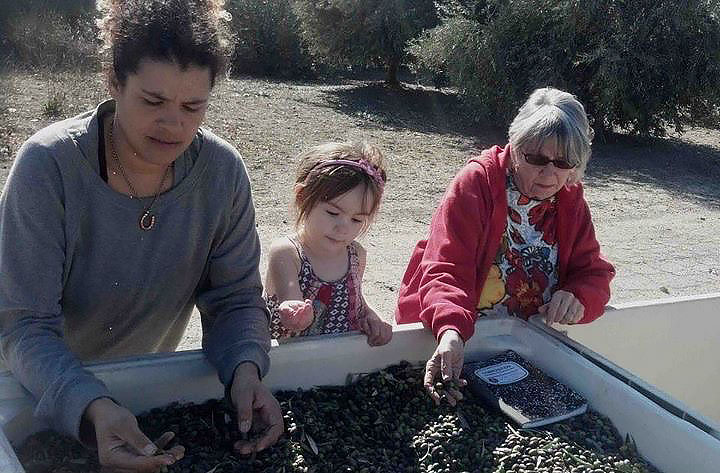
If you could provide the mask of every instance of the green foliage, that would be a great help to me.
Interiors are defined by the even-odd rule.
[[[54,118],[62,116],[66,110],[67,95],[63,88],[63,84],[54,84],[50,89],[48,97],[46,101],[43,105],[43,115],[49,118]]]
[[[91,13],[95,8],[95,0],[23,0],[21,1],[6,1],[0,2],[0,18],[11,18],[16,15],[31,12],[31,13],[42,12],[51,12],[72,18],[76,18]]]
[[[98,49],[97,32],[93,21],[89,18],[73,20],[53,13],[43,12],[35,14],[18,15],[4,26],[5,40],[0,46],[3,56],[17,66],[58,70],[92,70],[98,67],[97,53]]]
[[[303,35],[310,45],[313,54],[325,61],[336,64],[356,66],[386,66],[388,70],[387,82],[397,84],[397,71],[400,65],[407,57],[406,48],[408,40],[416,36],[422,31],[437,24],[437,17],[432,0],[296,0],[298,15],[301,20]]]
[[[679,129],[685,124],[718,125],[720,98],[720,8],[717,0],[661,0],[651,3],[640,0],[476,0],[447,0],[438,6],[443,19],[441,25],[425,33],[409,47],[419,67],[447,75],[458,87],[467,105],[477,119],[507,124],[533,89],[550,85],[573,92],[584,103],[598,133],[618,127],[640,135],[663,135],[669,125]]]
[[[98,67],[97,53],[98,49],[97,30],[94,22],[96,12],[93,1],[83,0],[56,2],[37,0],[28,0],[21,2],[0,2],[0,56],[6,64],[12,64],[18,67],[41,68],[55,70],[92,70]]]
[[[300,36],[299,22],[293,7],[293,0],[229,0],[226,7],[232,15],[232,26],[236,41],[234,54],[231,63],[233,73],[242,73],[286,77],[308,76],[312,74],[312,59]]]
[[[594,72],[589,90],[598,90],[600,100],[597,107],[600,116],[611,117],[606,124],[619,126],[641,134],[663,135],[666,125],[681,128],[684,123],[703,123],[711,116],[713,108],[720,106],[720,18],[711,16],[711,11],[720,12],[720,4],[715,1],[679,0],[650,3],[628,2],[621,9],[612,4],[608,10],[610,34],[601,40],[596,51],[588,51],[583,60]]]

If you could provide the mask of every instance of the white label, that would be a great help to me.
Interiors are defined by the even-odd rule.
[[[511,361],[507,361],[477,369],[474,374],[487,383],[494,385],[499,385],[510,384],[521,380],[528,376],[528,371],[517,363]]]

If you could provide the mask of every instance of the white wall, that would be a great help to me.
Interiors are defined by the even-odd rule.
[[[567,330],[567,335],[625,369],[686,404],[692,409],[720,424],[720,293],[698,296],[619,305],[589,325],[557,326],[563,331]]]

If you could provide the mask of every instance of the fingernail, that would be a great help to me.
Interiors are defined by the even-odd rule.
[[[251,426],[251,422],[249,420],[245,420],[240,423],[240,427],[239,427],[241,432],[247,432],[249,431]]]
[[[153,456],[157,452],[157,448],[154,444],[150,443],[151,444],[147,444],[142,450],[142,453],[146,456]]]

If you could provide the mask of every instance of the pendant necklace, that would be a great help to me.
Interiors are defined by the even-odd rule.
[[[156,215],[152,212],[152,208],[160,193],[169,173],[171,165],[168,165],[166,168],[157,190],[154,195],[152,200],[148,206],[143,209],[138,221],[139,228],[144,231],[149,231],[155,226],[157,219]],[[139,199],[134,187],[129,179],[119,158],[114,143],[113,131],[115,124],[114,119],[109,132],[109,140],[113,159],[123,178],[129,189],[131,199]]]

